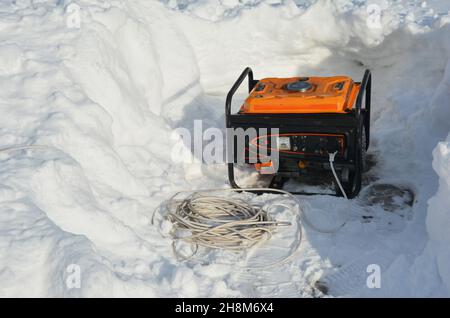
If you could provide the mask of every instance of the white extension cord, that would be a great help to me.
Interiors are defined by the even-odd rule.
[[[53,147],[42,145],[25,145],[23,146],[14,146],[2,148],[0,148],[0,152],[4,152],[15,151],[23,150],[40,149],[46,149],[55,148]]]
[[[346,192],[345,192],[341,183],[336,173],[334,166],[334,159],[337,153],[337,151],[333,152],[335,153],[329,153],[329,160],[331,169],[334,177],[339,187],[341,192],[346,200],[347,199],[348,199]]]
[[[289,192],[277,189],[261,188],[244,188],[240,189],[217,189],[201,190],[193,192],[179,192],[167,201],[168,207],[175,207],[167,212],[165,216],[172,224],[170,235],[173,241],[173,251],[178,259],[189,260],[197,253],[199,246],[208,248],[241,251],[246,250],[269,239],[278,227],[289,225],[289,222],[280,222],[271,219],[267,208],[253,205],[240,199],[221,197],[207,194],[215,192],[245,192],[268,191],[285,195],[295,202],[295,207],[284,205],[293,215],[298,217],[299,223],[303,222],[316,231],[322,233],[335,233],[346,224],[348,217],[337,227],[330,229],[322,229],[310,221],[300,206],[300,201]],[[192,244],[195,248],[193,254],[189,257],[179,254],[174,243],[180,240]],[[334,166],[335,153],[329,153],[329,161],[333,175],[344,197],[348,200],[347,196],[337,175]],[[272,264],[268,264],[263,268],[270,267],[285,262],[292,257],[298,249],[301,241],[301,223],[299,232],[298,245],[283,259]],[[181,193],[192,193],[184,199],[174,199]]]
[[[269,189],[273,192],[288,196],[294,204],[275,203],[269,206],[254,205],[241,199],[216,196],[211,193],[222,193],[258,191],[269,190],[265,188],[257,188],[235,189],[214,189],[200,190],[195,192],[187,191],[178,192],[167,201],[168,210],[164,217],[173,223],[169,234],[172,241],[173,251],[178,260],[185,260],[196,261],[195,257],[199,246],[216,249],[220,249],[241,252],[262,243],[270,238],[278,227],[292,225],[288,222],[273,220],[268,213],[270,209],[276,206],[282,206],[291,212],[293,217],[298,218],[301,212],[298,200],[290,193],[279,189]],[[285,262],[292,257],[300,245],[301,237],[301,227],[299,227],[299,237],[291,252],[280,260],[266,265],[259,268],[268,268]],[[191,244],[194,248],[192,255],[186,256],[179,252],[176,246],[176,241],[183,241]],[[190,193],[185,199],[176,199],[181,193]],[[156,212],[156,210],[152,218],[153,225]],[[254,269],[258,266],[250,266]]]

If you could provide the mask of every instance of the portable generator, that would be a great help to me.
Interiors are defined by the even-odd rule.
[[[225,107],[226,127],[243,131],[250,129],[256,130],[256,135],[246,136],[244,142],[228,143],[232,155],[228,162],[228,174],[230,185],[234,188],[239,188],[234,176],[235,165],[239,162],[238,153],[242,153],[244,164],[251,164],[261,173],[274,175],[268,188],[282,189],[285,182],[291,178],[301,178],[304,174],[313,175],[319,171],[332,171],[339,186],[336,190],[336,195],[343,195],[349,198],[355,197],[361,189],[362,174],[365,168],[366,152],[369,146],[370,130],[371,72],[366,70],[361,82],[354,82],[349,76],[269,78],[254,80],[252,69],[247,67],[238,78],[227,95]],[[249,94],[237,113],[231,114],[231,105],[234,94],[247,77]],[[295,194],[323,194],[319,193],[291,192]]]

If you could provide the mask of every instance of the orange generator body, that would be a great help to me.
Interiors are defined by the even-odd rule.
[[[252,164],[260,173],[273,174],[273,179],[267,190],[257,192],[270,192],[271,188],[282,189],[284,182],[293,177],[298,178],[307,173],[315,173],[318,169],[331,171],[330,154],[334,154],[333,165],[348,198],[353,198],[360,192],[362,173],[365,167],[365,153],[369,146],[370,137],[371,75],[369,70],[365,71],[362,81],[357,83],[347,76],[317,77],[266,78],[255,81],[251,68],[246,68],[234,84],[228,94],[225,107],[226,127],[243,131],[256,131],[256,134],[245,134],[246,138],[241,142],[234,142],[234,135],[228,142],[229,161],[228,166],[228,176],[231,187],[240,188],[234,177],[234,166],[238,163]],[[249,94],[237,113],[231,114],[231,105],[234,94],[247,77]],[[336,187],[336,195],[341,195],[340,188]],[[315,193],[294,192],[298,194],[319,194]]]

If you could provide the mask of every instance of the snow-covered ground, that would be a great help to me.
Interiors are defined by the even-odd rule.
[[[195,297],[284,296],[450,296],[450,66],[450,2],[446,0],[415,1],[411,0],[167,0],[156,1],[92,0],[1,0],[0,6],[0,296],[138,296],[142,297],[185,296]],[[177,191],[227,187],[225,165],[180,164],[170,159],[176,141],[170,136],[177,127],[193,128],[193,120],[202,119],[204,127],[224,127],[223,108],[226,92],[245,66],[252,66],[256,77],[343,74],[359,79],[366,68],[371,68],[374,77],[372,139],[369,154],[374,164],[366,176],[360,197],[352,201],[348,223],[335,234],[322,234],[305,225],[300,248],[291,261],[274,268],[253,271],[243,270],[210,255],[206,263],[178,262],[172,252],[171,241],[161,236],[159,227],[149,224],[154,209]],[[340,197],[299,197],[309,219],[317,224],[338,222],[348,203]],[[381,266],[381,288],[370,289],[366,285],[368,264]],[[377,199],[383,191],[396,195],[394,202]],[[239,176],[251,185],[257,175],[242,172]],[[70,280],[80,269],[81,289]],[[289,245],[296,235],[277,238]],[[274,252],[265,248],[262,258]],[[29,149],[16,148],[27,145],[36,145]]]

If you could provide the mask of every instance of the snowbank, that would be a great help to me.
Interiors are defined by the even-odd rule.
[[[190,91],[199,91],[198,72],[192,51],[182,34],[166,19],[162,5],[150,3],[137,7],[116,1],[108,3],[93,1],[78,1],[81,17],[81,28],[68,28],[66,2],[49,1],[32,4],[21,1],[15,4],[2,3],[0,10],[7,18],[2,20],[2,44],[0,48],[0,60],[2,149],[31,144],[42,147],[26,150],[2,151],[1,188],[0,265],[1,296],[51,296],[74,295],[94,296],[121,295],[153,296],[164,295],[164,288],[155,291],[160,284],[155,278],[150,283],[141,277],[157,277],[162,261],[151,238],[158,237],[149,231],[149,213],[162,199],[151,200],[151,194],[173,182],[165,176],[167,170],[177,171],[166,159],[170,153],[170,128],[160,115],[163,104],[172,98],[172,105],[189,98]],[[70,263],[82,266],[82,289],[67,289],[66,280]]]
[[[450,252],[448,248],[450,241],[450,234],[449,230],[450,226],[450,134],[445,141],[439,143],[433,152],[433,167],[439,177],[439,189],[435,196],[429,200],[429,204],[427,216],[427,227],[430,237],[431,245],[436,253],[437,263],[440,276],[449,291],[450,289]],[[449,107],[450,103],[450,60],[442,81],[436,91],[431,104],[431,113],[432,111],[435,126],[439,127],[441,131],[448,131],[450,128],[450,111]]]
[[[450,291],[450,252],[448,248],[450,241],[450,235],[448,230],[450,225],[450,136],[446,141],[439,144],[433,153],[434,157],[433,166],[439,176],[439,189],[436,195],[429,201],[429,205],[427,219],[427,227],[430,237],[431,243],[436,253],[437,264],[441,278]]]

